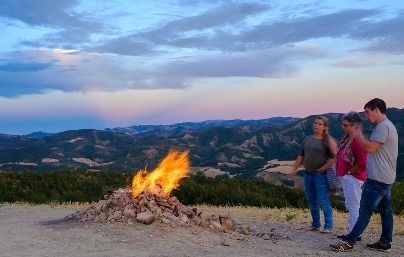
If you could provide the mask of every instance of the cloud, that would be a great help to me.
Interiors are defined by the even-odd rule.
[[[316,38],[333,37],[339,37],[349,35],[351,31],[357,27],[364,18],[371,17],[379,12],[375,10],[345,10],[334,13],[312,17],[296,18],[286,21],[272,23],[262,24],[247,30],[240,34],[239,39],[241,42],[250,43],[266,43],[272,45],[281,45],[287,43],[298,42]]]
[[[103,44],[96,46],[82,48],[85,51],[97,53],[111,53],[120,55],[135,56],[143,56],[159,52],[154,49],[157,46],[147,41],[141,41],[137,38],[133,36],[129,36],[123,37],[117,39],[111,40]]]
[[[102,27],[99,23],[95,23],[71,11],[77,2],[63,0],[51,5],[49,0],[39,1],[38,6],[34,6],[33,1],[0,1],[0,15],[37,26],[58,27],[57,32],[49,33],[39,41],[24,40],[23,44],[28,47],[41,49],[10,54],[0,61],[0,95],[10,97],[56,90],[67,92],[117,91],[127,89],[185,88],[196,84],[198,79],[205,78],[244,77],[270,78],[289,77],[298,74],[301,62],[328,57],[327,52],[328,46],[322,46],[320,39],[344,38],[357,40],[355,48],[366,53],[380,51],[399,53],[404,51],[404,36],[400,29],[404,26],[402,13],[392,18],[385,18],[379,9],[357,9],[341,10],[333,13],[304,15],[298,17],[275,19],[270,15],[272,10],[269,5],[257,3],[224,2],[193,16],[177,18],[150,29],[122,36],[110,35],[99,35],[111,39],[92,44],[90,36]],[[341,67],[365,67],[364,62],[348,60],[333,65]],[[43,45],[61,47],[78,51],[73,53],[69,52],[44,49]],[[259,20],[255,20],[252,26],[249,22],[260,14]],[[31,14],[29,8],[39,11]]]
[[[350,34],[352,37],[361,40],[370,42],[367,47],[363,48],[362,50],[373,52],[380,52],[394,54],[400,54],[404,53],[404,35],[403,31],[404,25],[404,11],[401,11],[396,17],[389,19],[377,21],[369,22],[358,28]]]
[[[99,29],[100,25],[96,22],[92,21],[86,21],[77,14],[73,14],[67,10],[73,6],[78,2],[74,0],[60,0],[56,1],[50,0],[40,0],[36,1],[26,0],[4,0],[0,2],[0,16],[21,21],[27,24],[37,26],[66,27],[76,27],[74,28],[85,27],[91,29]]]
[[[67,92],[119,91],[125,89],[149,89],[172,88],[185,88],[193,85],[195,80],[202,78],[235,77],[281,77],[290,76],[297,73],[298,69],[297,63],[301,60],[325,57],[322,49],[312,45],[295,44],[284,47],[245,53],[235,53],[178,59],[168,59],[164,62],[151,65],[143,60],[134,60],[130,59],[124,64],[120,58],[83,52],[67,53],[63,51],[51,51],[41,50],[15,53],[8,59],[19,60],[36,60],[29,63],[17,62],[13,64],[3,60],[3,68],[0,72],[0,96],[13,97],[26,94],[42,93],[51,90],[59,90]],[[20,72],[21,76],[15,76],[16,71]]]
[[[167,23],[157,28],[146,31],[125,36],[102,43],[97,46],[86,48],[87,51],[106,53],[106,52],[125,55],[140,55],[143,53],[147,55],[150,53],[155,52],[155,48],[162,46],[170,46],[179,47],[196,46],[201,47],[201,43],[206,42],[206,30],[217,28],[228,25],[231,26],[241,23],[248,17],[268,10],[269,6],[256,3],[227,3],[201,13],[201,14],[174,20]],[[196,33],[202,36],[196,38],[200,44],[187,44],[186,42],[188,33]],[[204,44],[203,48],[207,48],[209,44]],[[188,42],[194,39],[190,38]],[[183,43],[180,39],[184,39]]]
[[[147,55],[156,48],[164,46],[168,47],[229,52],[238,52],[261,49],[262,50],[287,44],[300,42],[312,39],[325,38],[338,38],[346,36],[355,37],[355,33],[369,24],[369,19],[380,13],[380,10],[367,9],[343,10],[338,12],[308,17],[293,18],[283,21],[274,21],[268,20],[258,25],[249,27],[242,24],[247,17],[269,11],[269,5],[253,4],[224,4],[214,9],[208,10],[198,15],[174,20],[154,29],[145,32],[137,33],[107,42],[89,50],[97,52],[108,52],[126,55],[139,55],[143,52]]]
[[[243,30],[231,32],[218,28],[207,34],[202,33],[190,36],[184,35],[179,35],[160,42],[160,43],[175,47],[182,47],[209,50],[228,51],[233,52],[263,49],[280,46],[286,44],[318,39],[325,38],[350,38],[356,40],[365,45],[357,48],[357,50],[369,52],[380,52],[394,54],[399,54],[404,53],[404,33],[401,32],[404,27],[404,12],[399,13],[395,18],[376,20],[377,16],[381,14],[381,10],[373,9],[353,9],[351,10],[343,10],[338,12],[308,17],[301,17],[289,19],[285,21],[270,22],[262,23],[256,26],[244,28]]]
[[[101,32],[103,28],[102,24],[93,20],[87,19],[82,15],[72,12],[71,10],[78,2],[74,0],[60,0],[56,1],[50,0],[40,0],[36,1],[26,0],[5,0],[0,2],[0,16],[8,19],[20,21],[28,25],[46,27],[60,29],[61,31],[47,35],[41,40],[40,44],[49,46],[53,43],[58,42],[63,42],[80,43],[88,40],[91,33]]]
[[[0,71],[13,72],[35,72],[48,69],[54,65],[54,63],[50,62],[49,63],[35,62],[10,62],[8,63],[0,64]]]
[[[282,77],[291,75],[296,73],[298,69],[295,63],[303,59],[311,59],[324,57],[325,53],[322,49],[313,46],[309,47],[297,44],[287,46],[245,53],[229,54],[225,54],[202,58],[199,60],[191,60],[173,63],[164,64],[160,69],[159,74],[166,76],[189,77],[276,77]]]

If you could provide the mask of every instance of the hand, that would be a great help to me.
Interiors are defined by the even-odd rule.
[[[353,130],[352,136],[355,137],[362,134],[362,126],[359,124],[354,124],[352,127],[352,132]]]
[[[289,175],[288,173],[288,177],[290,180],[294,180],[296,176],[297,172],[295,169],[294,171],[292,171]]]

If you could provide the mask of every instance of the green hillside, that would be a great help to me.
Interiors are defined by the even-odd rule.
[[[293,160],[299,151],[301,142],[305,136],[312,133],[312,125],[315,115],[301,119],[291,119],[283,124],[269,125],[255,122],[250,126],[245,122],[240,126],[219,127],[215,126],[194,130],[181,126],[175,129],[171,125],[170,130],[174,133],[148,133],[129,134],[110,131],[90,130],[92,129],[67,131],[41,138],[29,138],[20,136],[0,135],[0,170],[8,170],[12,171],[25,170],[37,171],[41,172],[58,170],[66,168],[77,170],[131,172],[147,167],[148,170],[153,169],[157,164],[168,152],[172,148],[180,150],[190,150],[190,157],[192,166],[220,169],[230,175],[245,178],[255,177],[258,171],[264,167],[268,161],[273,159],[286,160]],[[388,109],[388,116],[397,127],[399,136],[398,178],[404,178],[404,109]],[[341,139],[343,132],[340,123],[342,114],[326,114],[330,121],[330,132],[337,139]],[[369,135],[373,126],[365,121],[364,132]]]

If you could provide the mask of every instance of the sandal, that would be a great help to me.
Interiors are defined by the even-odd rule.
[[[333,231],[329,229],[324,229],[320,231],[320,233],[327,234],[331,234]]]
[[[311,226],[304,229],[306,231],[320,231],[320,228]]]

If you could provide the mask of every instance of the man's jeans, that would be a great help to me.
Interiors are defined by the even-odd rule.
[[[382,183],[371,179],[367,179],[365,183],[364,188],[361,199],[358,219],[352,231],[347,235],[346,239],[349,244],[354,245],[357,240],[358,236],[360,236],[366,228],[369,222],[374,210],[377,208],[381,216],[382,228],[382,233],[380,239],[381,243],[392,243],[393,223],[393,211],[391,205],[391,185]]]
[[[328,189],[326,173],[317,173],[312,175],[305,171],[304,176],[304,187],[306,198],[308,203],[312,218],[312,227],[320,228],[320,218],[319,203],[324,213],[324,228],[327,229],[332,230],[333,228],[332,207],[329,198],[329,193]]]

